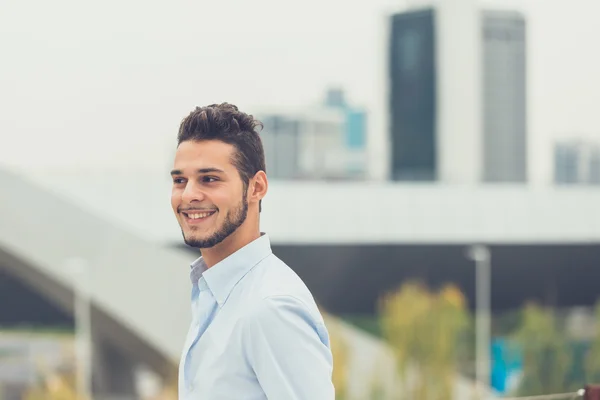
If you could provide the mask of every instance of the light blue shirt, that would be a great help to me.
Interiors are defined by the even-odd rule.
[[[268,236],[264,233],[260,238],[252,242],[208,270],[201,257],[192,264],[192,323],[185,342],[179,369],[179,400],[334,400],[335,392],[332,382],[333,363],[328,334],[323,319],[311,294],[298,275],[272,253]]]

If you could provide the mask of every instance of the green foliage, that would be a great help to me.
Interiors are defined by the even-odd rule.
[[[600,382],[600,329],[597,328],[595,337],[588,352],[586,356],[585,363],[585,371],[586,381],[591,383],[594,382]],[[595,309],[596,325],[600,328],[600,301],[597,301]]]
[[[541,308],[535,304],[527,304],[523,309],[521,323],[513,336],[521,351],[523,358],[523,374],[518,395],[538,395],[563,392],[569,389],[567,380],[567,376],[572,367],[572,356],[563,332],[558,329],[553,312],[548,309]]]
[[[329,327],[332,354],[333,358],[333,370],[332,379],[336,392],[336,400],[345,400],[347,397],[347,376],[348,356],[349,356],[347,344],[339,332],[337,328]]]
[[[386,400],[384,388],[378,375],[376,374],[372,377],[370,387],[369,400]]]
[[[407,282],[397,290],[384,296],[380,303],[381,328],[384,337],[393,348],[399,373],[406,384],[403,391],[407,398],[416,400],[427,399],[445,400],[451,398],[457,369],[461,341],[469,324],[469,319],[464,297],[458,288],[451,285],[446,286],[438,293],[432,293],[418,282]],[[409,369],[414,378],[408,386],[408,375]]]
[[[78,395],[75,389],[74,378],[73,376],[54,374],[56,373],[47,372],[40,384],[33,387],[24,395],[24,400],[87,400]]]
[[[465,376],[474,379],[474,359],[475,341],[474,320],[467,311],[461,293],[457,288],[449,286],[436,294],[421,284],[413,281],[407,283],[381,298],[377,317],[352,316],[344,318],[350,323],[382,338],[390,344],[394,352],[400,376],[406,378],[407,371],[416,372],[420,379],[397,395],[404,399],[445,399],[450,392],[455,374],[459,371]],[[535,304],[525,304],[521,309],[494,316],[492,320],[492,335],[507,338],[515,347],[522,360],[523,372],[518,390],[513,395],[524,396],[577,391],[587,383],[600,383],[600,300],[596,305],[596,320],[599,328],[592,342],[569,340],[552,309],[541,307]],[[374,379],[371,398],[376,399],[382,396],[381,388]]]
[[[380,319],[376,316],[368,314],[366,315],[354,314],[349,315],[341,315],[340,317],[346,322],[378,338],[383,338],[383,335],[381,329]]]

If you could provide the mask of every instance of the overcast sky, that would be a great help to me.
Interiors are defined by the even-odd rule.
[[[161,167],[172,150],[178,121],[195,105],[227,101],[251,111],[277,106],[303,106],[320,100],[327,85],[341,85],[353,103],[371,109],[381,104],[378,83],[382,76],[382,23],[385,13],[402,6],[405,2],[385,0],[307,0],[290,2],[278,0],[182,1],[107,0],[100,2],[24,0],[3,0],[0,6],[0,164],[31,168],[67,165],[124,165],[127,161],[138,167]],[[600,137],[600,53],[598,49],[600,4],[599,0],[511,0],[527,13],[529,28],[529,121],[534,179],[546,179],[550,171],[550,142],[555,137],[579,135]]]

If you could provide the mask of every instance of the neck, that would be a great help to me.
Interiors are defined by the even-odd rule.
[[[236,231],[221,242],[211,248],[201,249],[201,254],[207,267],[210,268],[228,257],[245,246],[257,239],[261,236],[258,226],[252,229],[247,229],[246,227],[240,226]]]

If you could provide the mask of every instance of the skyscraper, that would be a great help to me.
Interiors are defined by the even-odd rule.
[[[484,11],[482,32],[483,38],[483,141],[483,180],[489,182],[523,182],[527,180],[526,89],[526,43],[525,20],[519,13],[507,11]]]
[[[524,17],[517,12],[501,11],[481,11],[474,0],[448,0],[431,7],[407,11],[392,16],[389,46],[389,108],[391,143],[391,176],[393,180],[426,181],[440,181],[450,183],[504,182],[525,182],[527,178],[526,89],[526,38]]]
[[[434,10],[428,9],[404,13],[393,16],[390,46],[390,108],[392,144],[392,180],[436,180],[438,176],[438,166],[436,152],[436,126],[437,122],[435,33]]]

